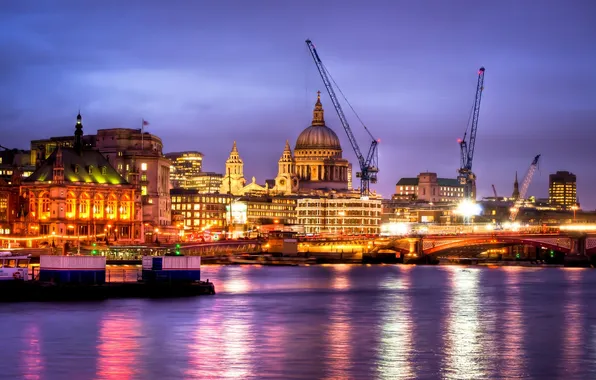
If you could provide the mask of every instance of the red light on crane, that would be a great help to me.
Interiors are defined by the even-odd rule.
[[[378,138],[377,143],[381,143],[381,139],[379,139]]]
[[[457,142],[461,144],[462,143],[462,139],[460,137],[459,139],[458,137]]]

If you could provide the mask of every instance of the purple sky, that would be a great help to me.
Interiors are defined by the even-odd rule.
[[[234,139],[245,162],[245,177],[273,178],[287,138],[293,147],[298,134],[310,123],[317,90],[324,88],[303,40],[312,38],[326,66],[374,135],[381,139],[379,184],[373,187],[389,198],[399,177],[412,177],[423,171],[433,171],[444,177],[454,177],[459,163],[459,147],[456,140],[463,135],[474,95],[478,67],[487,67],[474,166],[480,196],[491,196],[494,183],[500,195],[510,195],[516,169],[522,178],[535,154],[542,153],[542,164],[530,189],[530,194],[547,197],[548,174],[557,170],[569,170],[578,175],[578,194],[584,208],[596,208],[596,71],[596,2],[592,0],[406,1],[132,1],[50,1],[38,2],[0,2],[0,145],[27,148],[31,139],[74,133],[75,114],[80,106],[86,133],[113,127],[139,128],[142,117],[151,123],[148,130],[164,139],[164,151],[197,150],[204,152],[206,170],[222,172]],[[356,166],[355,158],[328,97],[323,95],[327,124],[339,134],[346,157]],[[370,143],[352,114],[347,114],[364,151]]]

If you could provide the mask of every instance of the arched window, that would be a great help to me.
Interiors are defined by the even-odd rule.
[[[75,217],[76,205],[76,195],[72,192],[68,192],[67,194],[66,207],[66,217],[69,218],[73,218]]]
[[[88,219],[90,215],[90,198],[89,194],[85,193],[82,193],[80,197],[79,204],[79,217],[83,219]]]
[[[49,193],[45,192],[39,195],[39,211],[40,219],[46,219],[50,217],[50,202]]]
[[[126,196],[123,196],[121,201],[120,204],[120,210],[119,208],[120,214],[120,218],[125,220],[130,219],[131,215],[130,211],[131,211],[130,203],[130,199],[128,195],[124,195]]]
[[[106,210],[106,214],[107,218],[111,219],[115,219],[117,214],[118,209],[117,208],[117,199],[115,195],[111,193],[108,197]]]
[[[99,194],[95,194],[94,196],[93,209],[93,217],[96,219],[102,219],[104,216],[104,200],[103,195]]]

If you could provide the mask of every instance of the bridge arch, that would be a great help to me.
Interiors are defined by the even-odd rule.
[[[533,237],[499,236],[469,236],[471,237],[449,238],[428,238],[423,240],[423,254],[434,254],[444,250],[469,246],[494,245],[513,245],[517,244],[522,245],[527,245],[555,250],[565,253],[571,253],[571,240],[566,237]]]

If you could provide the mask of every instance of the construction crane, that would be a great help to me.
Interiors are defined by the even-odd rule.
[[[337,113],[341,123],[347,135],[353,150],[358,160],[360,170],[356,175],[361,181],[360,191],[361,197],[368,197],[370,194],[370,183],[377,183],[378,163],[378,153],[377,148],[379,141],[375,139],[367,128],[356,114],[372,141],[368,152],[366,156],[362,154],[359,146],[351,129],[329,78],[333,79],[323,64],[314,45],[310,40],[306,40],[307,45],[331,100]],[[356,113],[339,88],[338,89],[354,113]],[[338,87],[334,80],[335,87]]]
[[[477,86],[475,99],[470,119],[463,138],[457,140],[460,145],[461,161],[458,179],[460,184],[464,186],[464,195],[465,199],[475,199],[475,175],[472,171],[472,168],[478,123],[481,99],[484,86],[484,78],[485,68],[481,67],[478,72]],[[468,128],[470,132],[468,140]]]
[[[541,155],[540,154],[535,157],[530,166],[524,178],[520,192],[519,197],[512,208],[511,207],[510,220],[512,222],[514,222],[520,209],[523,205],[528,189],[533,177],[534,173],[538,167],[539,161]]]
[[[492,189],[494,194],[495,200],[498,198],[497,191],[494,184],[492,184]]]

